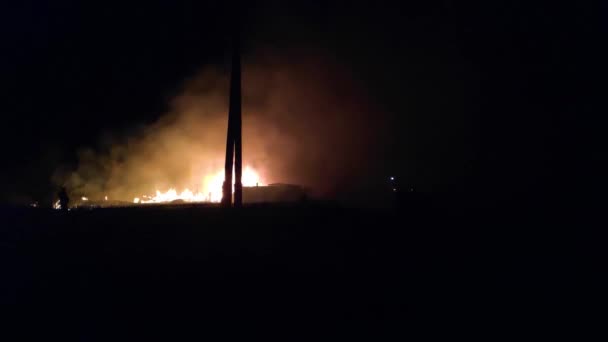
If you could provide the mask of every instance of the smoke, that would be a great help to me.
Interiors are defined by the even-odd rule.
[[[381,162],[379,151],[381,138],[378,127],[383,124],[381,120],[369,120],[377,117],[363,87],[358,86],[355,73],[330,58],[296,51],[282,54],[258,54],[243,61],[243,147],[244,165],[251,165],[267,183],[292,183],[306,186],[318,195],[329,195],[341,188],[357,183]],[[100,198],[106,195],[114,199],[128,200],[140,195],[153,193],[156,189],[183,188],[198,189],[203,175],[215,173],[223,168],[226,139],[229,83],[227,73],[218,68],[206,68],[184,83],[182,91],[169,104],[170,110],[156,122],[122,139],[105,139],[95,151],[89,148],[79,151],[77,168],[72,171],[58,170],[53,178],[56,183],[65,185],[72,195]]]

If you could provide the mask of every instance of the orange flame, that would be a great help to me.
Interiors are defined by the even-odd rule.
[[[165,203],[180,200],[187,202],[220,202],[222,197],[222,187],[224,180],[224,171],[221,170],[213,174],[203,176],[201,191],[195,192],[187,188],[180,192],[173,188],[171,188],[164,192],[157,190],[154,196],[149,196],[145,195],[134,198],[133,203]],[[242,178],[242,182],[243,186],[254,186],[263,184],[259,173],[249,166],[247,166],[243,169]]]

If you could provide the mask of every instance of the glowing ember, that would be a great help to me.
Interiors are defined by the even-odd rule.
[[[88,201],[88,198],[86,197],[81,197],[82,201]]]
[[[201,190],[196,193],[189,189],[185,189],[178,193],[176,189],[171,188],[165,192],[157,190],[155,196],[144,196],[134,198],[133,203],[165,203],[180,200],[186,202],[220,202],[222,197],[222,185],[224,181],[224,171],[221,170],[214,174],[205,176],[202,181]],[[248,186],[263,185],[262,181],[258,173],[247,165],[243,170],[242,177],[243,186]]]

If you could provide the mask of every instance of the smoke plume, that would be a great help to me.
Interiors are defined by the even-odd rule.
[[[243,61],[243,147],[244,165],[251,165],[267,183],[291,183],[306,186],[318,195],[327,195],[357,182],[373,169],[378,160],[369,156],[377,153],[381,137],[376,135],[382,122],[369,119],[377,116],[363,88],[357,83],[356,72],[343,67],[338,61],[300,51],[283,54],[259,54]],[[94,198],[108,197],[127,200],[139,195],[153,193],[156,189],[183,188],[197,189],[204,175],[217,172],[223,168],[227,127],[228,73],[218,68],[206,68],[184,83],[181,93],[169,102],[169,111],[156,122],[122,139],[102,142],[95,150],[85,148],[79,152],[79,164],[73,172],[57,171],[54,181],[65,185],[72,195]]]

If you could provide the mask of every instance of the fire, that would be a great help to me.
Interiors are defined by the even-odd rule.
[[[139,197],[134,198],[133,203],[164,203],[179,200],[187,202],[220,202],[222,197],[222,187],[224,180],[224,171],[220,170],[217,172],[203,177],[200,191],[194,192],[187,188],[180,192],[173,188],[171,188],[165,192],[157,190],[154,196],[143,195]],[[247,165],[243,170],[242,177],[242,182],[243,186],[251,186],[262,185],[262,180],[258,172]]]

